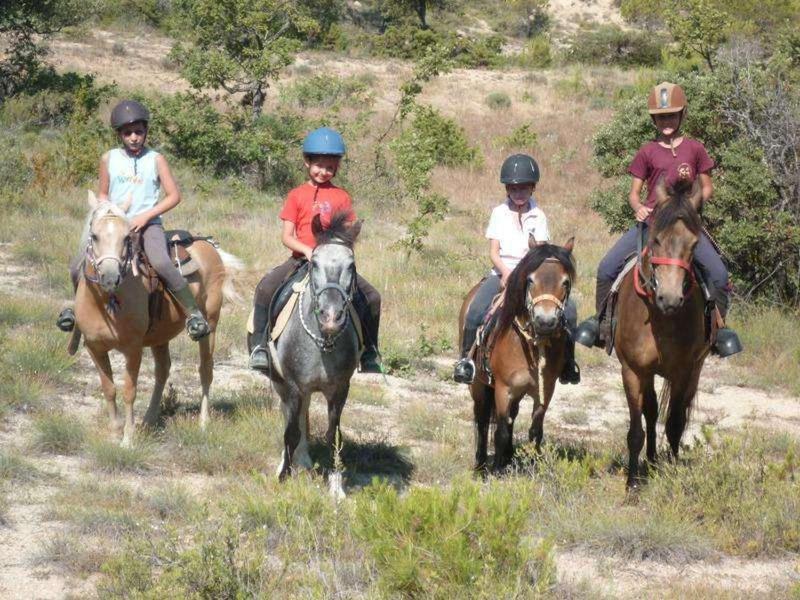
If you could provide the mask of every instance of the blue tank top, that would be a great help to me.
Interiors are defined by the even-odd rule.
[[[130,156],[124,149],[116,148],[108,152],[109,192],[109,200],[116,205],[123,204],[130,196],[131,204],[127,211],[126,215],[129,219],[154,207],[159,200],[160,192],[160,182],[156,160],[159,153],[148,148],[143,149],[141,155],[134,157]],[[149,221],[153,223],[161,223],[161,218],[157,217]]]

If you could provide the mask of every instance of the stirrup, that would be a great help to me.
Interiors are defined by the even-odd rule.
[[[722,358],[729,357],[742,351],[743,347],[736,332],[726,327],[718,329],[715,343],[712,347],[712,353],[716,354]]]
[[[585,320],[579,324],[575,332],[575,342],[587,347],[591,348],[596,346],[599,347],[600,339],[600,326],[598,317],[594,316]]]
[[[186,327],[189,337],[194,341],[198,341],[209,335],[211,331],[208,323],[204,317],[200,314],[193,314],[186,320]]]
[[[471,384],[474,380],[476,368],[473,360],[468,358],[461,358],[455,366],[453,376],[454,381],[460,383]]]
[[[63,309],[57,318],[56,324],[59,329],[64,332],[69,332],[73,331],[75,324],[75,317],[74,310],[70,307]]]
[[[363,351],[360,359],[359,372],[366,374],[379,374],[383,373],[381,365],[378,360],[378,353],[373,349]]]

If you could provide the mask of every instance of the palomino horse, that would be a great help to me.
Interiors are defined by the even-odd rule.
[[[161,397],[170,371],[169,341],[183,331],[185,318],[182,310],[165,291],[160,314],[151,324],[148,305],[149,292],[143,275],[138,275],[133,267],[135,258],[124,206],[116,206],[109,202],[98,202],[93,193],[89,192],[90,213],[87,220],[82,277],[77,288],[75,302],[76,330],[74,335],[84,335],[86,347],[98,371],[107,406],[112,431],[119,432],[120,425],[117,418],[116,391],[108,352],[113,349],[122,353],[125,359],[124,389],[125,415],[122,446],[132,446],[134,431],[133,405],[135,398],[143,347],[150,347],[155,361],[155,381],[150,403],[143,420],[146,425],[154,425],[159,417]],[[216,328],[223,298],[232,299],[236,296],[226,276],[226,267],[240,269],[238,259],[216,249],[209,243],[197,242],[188,248],[191,257],[199,263],[199,270],[186,278],[211,328],[211,334],[199,341],[200,359],[199,370],[202,389],[200,424],[204,428],[208,419],[208,395],[213,376],[213,356]]]
[[[563,314],[575,276],[575,268],[572,255],[573,238],[562,247],[549,244],[539,244],[531,237],[529,242],[530,250],[509,276],[497,324],[488,341],[484,341],[490,348],[489,366],[493,377],[491,383],[478,365],[478,374],[470,389],[474,404],[474,416],[476,427],[476,446],[475,469],[482,470],[486,467],[489,426],[491,419],[495,420],[495,453],[493,470],[497,472],[509,464],[513,456],[513,427],[521,399],[527,394],[533,398],[534,404],[529,439],[535,442],[538,451],[542,440],[544,416],[554,393],[555,384],[563,368],[566,337]],[[459,316],[459,326],[462,333],[466,311],[479,286],[475,286],[466,297]]]
[[[360,230],[360,222],[351,223],[352,213],[341,211],[334,214],[328,228],[323,230],[319,216],[313,217],[312,228],[317,244],[311,257],[308,284],[300,296],[297,306],[277,341],[275,359],[278,364],[269,374],[280,396],[285,425],[282,459],[277,472],[280,479],[287,477],[294,466],[309,469],[313,466],[308,449],[308,412],[312,393],[321,392],[328,402],[328,425],[326,440],[333,454],[336,449],[340,418],[349,392],[350,379],[359,361],[360,342],[352,306],[356,285],[356,274],[353,246]],[[338,497],[343,494],[339,476],[329,480],[331,492]]]
[[[630,424],[627,439],[629,453],[628,488],[636,488],[639,482],[638,460],[645,438],[642,426],[642,413],[646,420],[647,460],[656,461],[656,426],[659,410],[653,376],[660,375],[665,381],[661,395],[662,403],[668,398],[666,433],[673,455],[677,457],[681,438],[687,423],[704,361],[709,349],[705,331],[704,298],[701,289],[696,283],[692,266],[693,252],[703,228],[697,210],[703,200],[699,184],[682,183],[668,190],[661,179],[656,188],[657,203],[646,246],[641,255],[641,266],[631,270],[622,282],[617,301],[617,323],[614,342],[621,369],[630,415]]]

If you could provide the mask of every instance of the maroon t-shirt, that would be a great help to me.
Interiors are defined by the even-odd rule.
[[[655,190],[659,178],[663,175],[668,186],[674,184],[679,180],[694,181],[698,174],[707,173],[713,169],[715,164],[708,154],[702,143],[696,140],[685,138],[675,149],[677,155],[673,157],[671,150],[654,141],[648,143],[641,147],[635,156],[628,170],[631,175],[645,181],[647,185],[647,198],[644,204],[651,209],[656,205]]]

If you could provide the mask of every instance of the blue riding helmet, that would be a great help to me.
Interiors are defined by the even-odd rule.
[[[326,127],[321,127],[309,133],[305,138],[302,145],[303,154],[308,155],[321,155],[344,156],[346,152],[345,144],[342,135],[333,129]]]

